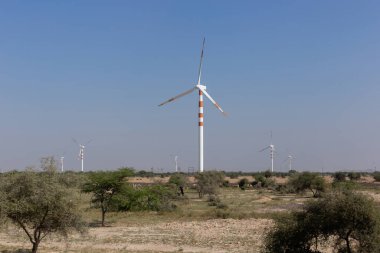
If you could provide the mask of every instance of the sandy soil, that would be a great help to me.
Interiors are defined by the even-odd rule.
[[[165,178],[157,177],[149,177],[151,178],[143,177],[130,177],[132,178],[128,178],[128,182],[132,184],[145,184],[162,183],[166,183],[169,181],[169,177],[163,177]],[[225,180],[227,180],[232,184],[238,184],[238,183],[241,179],[246,178],[250,182],[254,181],[254,177],[250,176],[240,176],[236,178],[225,177]],[[280,184],[284,184],[287,182],[288,178],[276,177],[272,177],[275,181],[276,183]],[[188,178],[188,182],[192,184],[196,182],[196,180],[194,176],[189,176]]]
[[[187,222],[174,222],[145,226],[90,228],[86,235],[72,235],[66,240],[55,238],[46,238],[46,241],[41,244],[40,252],[111,252],[172,252],[216,253],[233,252],[259,252],[263,237],[264,232],[274,223],[270,220],[262,219],[232,220],[234,219],[220,219],[216,220]],[[21,231],[9,235],[5,233],[0,233],[0,248],[13,249],[29,248],[30,244]]]

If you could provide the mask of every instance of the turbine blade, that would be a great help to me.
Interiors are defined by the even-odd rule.
[[[72,138],[73,142],[78,145],[80,144],[75,140],[77,139]]]
[[[270,146],[268,146],[264,148],[263,149],[258,151],[259,152],[261,152],[265,150],[270,148]]]
[[[199,86],[201,77],[201,72],[203,60],[204,49],[205,41],[205,37],[203,40],[201,55],[200,60],[200,62],[198,74],[198,83],[197,83]]]
[[[176,96],[158,105],[158,106],[162,106],[179,98],[191,93],[192,92],[196,89],[195,87],[191,89]]]
[[[216,107],[216,108],[222,112],[224,116],[227,116],[227,113],[223,111],[223,110],[219,105],[207,92],[204,88],[203,89],[201,85],[200,87],[198,87],[204,94]]]
[[[86,146],[94,140],[92,139],[91,139],[83,146]]]

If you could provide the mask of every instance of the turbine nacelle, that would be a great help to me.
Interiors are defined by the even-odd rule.
[[[206,90],[206,86],[205,85],[197,84],[195,87],[200,90],[202,91]]]

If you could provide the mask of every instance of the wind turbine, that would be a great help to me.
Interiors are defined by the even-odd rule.
[[[293,156],[289,154],[286,160],[284,160],[288,162],[289,170],[289,171],[292,170],[292,160],[296,158],[294,157]]]
[[[67,152],[64,152],[59,154],[56,156],[60,158],[61,172],[64,172],[64,157],[66,153]]]
[[[174,158],[175,164],[175,171],[178,172],[178,158],[177,154]]]
[[[272,143],[272,131],[271,133],[271,144],[268,146],[259,151],[260,152],[262,152],[268,149],[270,149],[271,167],[271,171],[273,174],[274,168],[274,158],[275,148],[273,144]]]
[[[173,157],[174,158],[175,168],[175,172],[178,172],[178,157],[179,159],[178,155],[170,155],[171,159]]]
[[[61,168],[61,172],[64,172],[64,155],[63,157],[64,153],[60,158]]]
[[[201,74],[203,58],[203,54],[205,42],[205,38],[204,37],[203,41],[199,67],[197,84],[191,89],[184,92],[158,105],[162,106],[179,98],[189,94],[196,90],[200,91],[199,92],[199,111],[198,116],[199,122],[198,127],[199,125],[199,172],[203,172],[204,163],[203,134],[203,128],[204,124],[203,117],[204,119],[203,104],[203,94],[215,105],[217,109],[221,111],[225,116],[226,114],[214,99],[206,92],[206,86],[202,84],[201,83]]]
[[[83,173],[84,169],[84,151],[85,147],[93,140],[89,140],[86,144],[79,144],[74,138],[73,140],[79,147],[80,148],[78,158],[79,159],[81,160],[81,170]]]

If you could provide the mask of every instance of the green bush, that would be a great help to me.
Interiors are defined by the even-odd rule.
[[[119,194],[116,195],[114,201],[114,207],[119,211],[173,211],[176,207],[172,202],[177,196],[173,188],[169,186],[159,185],[148,186],[141,188],[135,189],[127,185],[125,185]]]
[[[346,173],[344,172],[335,172],[334,175],[334,181],[339,182],[347,181],[346,180]]]
[[[282,184],[278,184],[280,185],[276,185],[275,190],[280,193],[283,194],[293,193],[295,192],[293,188],[288,186],[289,185],[284,184],[286,185]]]
[[[207,201],[209,206],[217,206],[220,202],[221,204],[221,202],[218,196],[214,195],[209,195]]]
[[[273,179],[265,177],[264,175],[260,174],[256,174],[255,177],[255,181],[252,182],[251,185],[256,188],[274,188],[275,186],[275,181]]]
[[[218,193],[219,187],[223,185],[224,179],[224,173],[215,171],[209,171],[205,172],[196,174],[195,179],[196,177],[197,183],[196,187],[199,197],[200,198],[201,198],[206,194],[211,195],[215,195]]]
[[[228,209],[228,205],[224,203],[221,202],[217,204],[216,207],[216,208],[221,209]]]
[[[380,182],[380,172],[375,172],[374,171],[373,176],[376,182]]]
[[[332,184],[332,188],[333,187],[335,191],[344,192],[356,190],[358,187],[357,183],[353,181],[344,181],[342,182],[336,181],[335,180]]]
[[[269,178],[273,176],[273,173],[270,171],[268,170],[264,172],[264,176],[267,178]]]
[[[359,253],[366,253],[379,252],[380,248],[380,221],[377,208],[373,200],[361,194],[353,192],[336,192],[324,198],[306,203],[302,211],[297,211],[277,219],[274,228],[270,231],[266,237],[264,245],[264,252],[269,253],[313,253],[321,252],[317,249],[323,245],[329,244],[335,248],[336,252]]]
[[[179,187],[181,186],[184,187],[187,185],[187,177],[185,175],[178,173],[171,175],[169,179],[168,183],[173,184]]]
[[[242,178],[241,180],[240,178],[238,185],[241,190],[245,190],[249,185],[249,182],[247,178]]]
[[[348,176],[351,181],[359,180],[361,178],[361,174],[356,172],[349,172],[347,176]]]
[[[222,185],[224,186],[222,187],[230,187],[230,182],[228,180],[224,180]]]
[[[231,214],[230,211],[225,210],[221,209],[217,209],[216,208],[215,213],[216,218],[225,219],[226,219],[230,218]]]
[[[290,177],[288,182],[287,185],[288,187],[293,189],[296,193],[301,193],[307,190],[311,191],[313,195],[313,197],[320,197],[323,192],[325,192],[326,188],[326,183],[323,177],[322,177],[317,173],[308,172],[304,172],[302,173],[298,173],[294,174]]]

